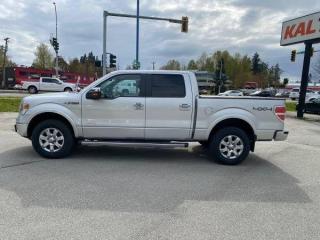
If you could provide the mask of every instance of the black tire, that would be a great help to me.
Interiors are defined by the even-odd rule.
[[[72,92],[72,89],[70,87],[66,87],[64,90],[64,92]]]
[[[210,156],[209,157],[218,163],[226,165],[236,165],[240,163],[244,160],[245,160],[248,155],[250,151],[250,140],[247,134],[242,129],[235,127],[226,127],[224,128],[219,130],[212,136],[209,147],[209,152]],[[223,154],[220,150],[220,145],[224,139],[228,137],[229,136],[235,136],[231,139],[236,139],[235,137],[241,139],[242,143],[242,145],[240,141],[240,143],[243,147],[242,152],[241,154],[239,149],[239,156],[236,156],[234,152],[233,153],[234,156],[230,156],[230,159],[223,155]],[[233,146],[237,146],[239,145],[235,145]]]
[[[72,151],[74,147],[75,141],[73,134],[71,130],[66,124],[61,121],[57,120],[46,120],[44,121],[39,123],[33,130],[31,138],[33,147],[36,152],[43,157],[48,158],[62,158],[68,156]],[[45,150],[40,144],[40,135],[44,130],[50,128],[54,128],[60,131],[60,132],[64,139],[61,149],[58,150],[54,152],[50,152]]]
[[[36,94],[38,91],[36,87],[34,86],[29,86],[28,88],[28,92],[31,94]]]

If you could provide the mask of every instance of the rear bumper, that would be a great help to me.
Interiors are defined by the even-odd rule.
[[[276,141],[285,141],[287,139],[289,132],[287,131],[276,131],[273,138],[275,142]]]
[[[27,131],[28,125],[26,124],[16,123],[14,127],[16,132],[20,135],[24,137],[27,137]]]

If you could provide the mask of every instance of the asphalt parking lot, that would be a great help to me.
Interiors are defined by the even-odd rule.
[[[258,143],[255,151],[242,165],[230,167],[218,165],[208,161],[200,145],[194,144],[188,149],[142,149],[96,146],[81,146],[70,158],[57,160],[42,159],[34,152],[29,141],[17,135],[13,130],[14,119],[17,114],[1,113],[0,118],[0,239],[42,239],[193,239],[320,239],[320,124],[288,118],[285,126],[290,132],[289,139],[285,142],[266,142]]]

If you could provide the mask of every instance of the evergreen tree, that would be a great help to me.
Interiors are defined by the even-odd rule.
[[[253,57],[252,60],[252,71],[254,75],[256,75],[260,73],[262,69],[261,66],[261,62],[259,54],[256,52]]]

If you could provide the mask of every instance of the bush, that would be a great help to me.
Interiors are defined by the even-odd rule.
[[[294,102],[286,102],[286,110],[291,112],[295,112],[296,110],[296,103]]]
[[[14,97],[0,97],[0,112],[18,112],[19,110],[19,106],[22,98]]]

